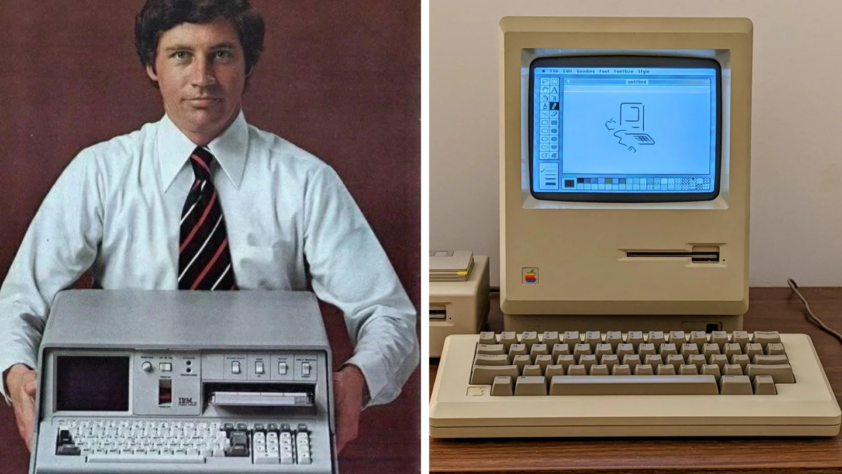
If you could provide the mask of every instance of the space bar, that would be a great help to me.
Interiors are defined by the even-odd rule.
[[[711,375],[680,375],[678,376],[554,376],[551,381],[549,395],[673,395],[719,395],[716,379]]]
[[[92,454],[87,456],[87,462],[92,463],[162,463],[185,464],[205,464],[205,457],[201,455],[142,455],[120,454]]]

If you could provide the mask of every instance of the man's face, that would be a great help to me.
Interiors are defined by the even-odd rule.
[[[146,70],[150,78],[158,82],[166,113],[180,130],[198,145],[205,145],[223,131],[236,117],[239,111],[245,82],[245,64],[243,51],[236,31],[228,21],[221,18],[207,24],[182,23],[163,33],[158,42],[154,69],[147,64]]]

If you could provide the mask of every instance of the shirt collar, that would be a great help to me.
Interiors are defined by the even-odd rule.
[[[210,142],[207,147],[213,155],[226,175],[238,190],[241,183],[245,164],[248,142],[248,127],[242,109],[235,120],[217,137]],[[157,137],[157,153],[159,169],[165,192],[168,190],[177,175],[187,162],[196,145],[185,136],[165,114],[160,122]]]

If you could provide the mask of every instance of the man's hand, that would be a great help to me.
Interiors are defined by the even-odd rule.
[[[362,408],[363,395],[366,385],[365,379],[360,369],[353,365],[347,365],[340,371],[334,374],[334,392],[336,408],[337,442],[337,449],[340,453],[348,443],[357,437],[360,415]]]
[[[19,433],[26,444],[28,450],[32,451],[31,438],[33,432],[35,408],[35,399],[37,384],[37,376],[35,372],[25,365],[21,364],[16,364],[7,370],[5,380],[6,386],[14,408]]]

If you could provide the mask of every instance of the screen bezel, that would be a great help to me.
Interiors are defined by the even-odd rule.
[[[723,126],[722,115],[722,84],[720,63],[716,59],[660,56],[627,55],[629,56],[606,55],[604,56],[573,56],[537,58],[530,63],[528,86],[528,144],[529,192],[536,199],[550,201],[591,202],[636,203],[686,202],[710,201],[716,199],[720,194],[722,131]],[[631,193],[570,192],[560,193],[535,191],[533,170],[534,140],[534,72],[536,67],[647,67],[670,68],[716,68],[716,137],[714,190],[706,193]]]

